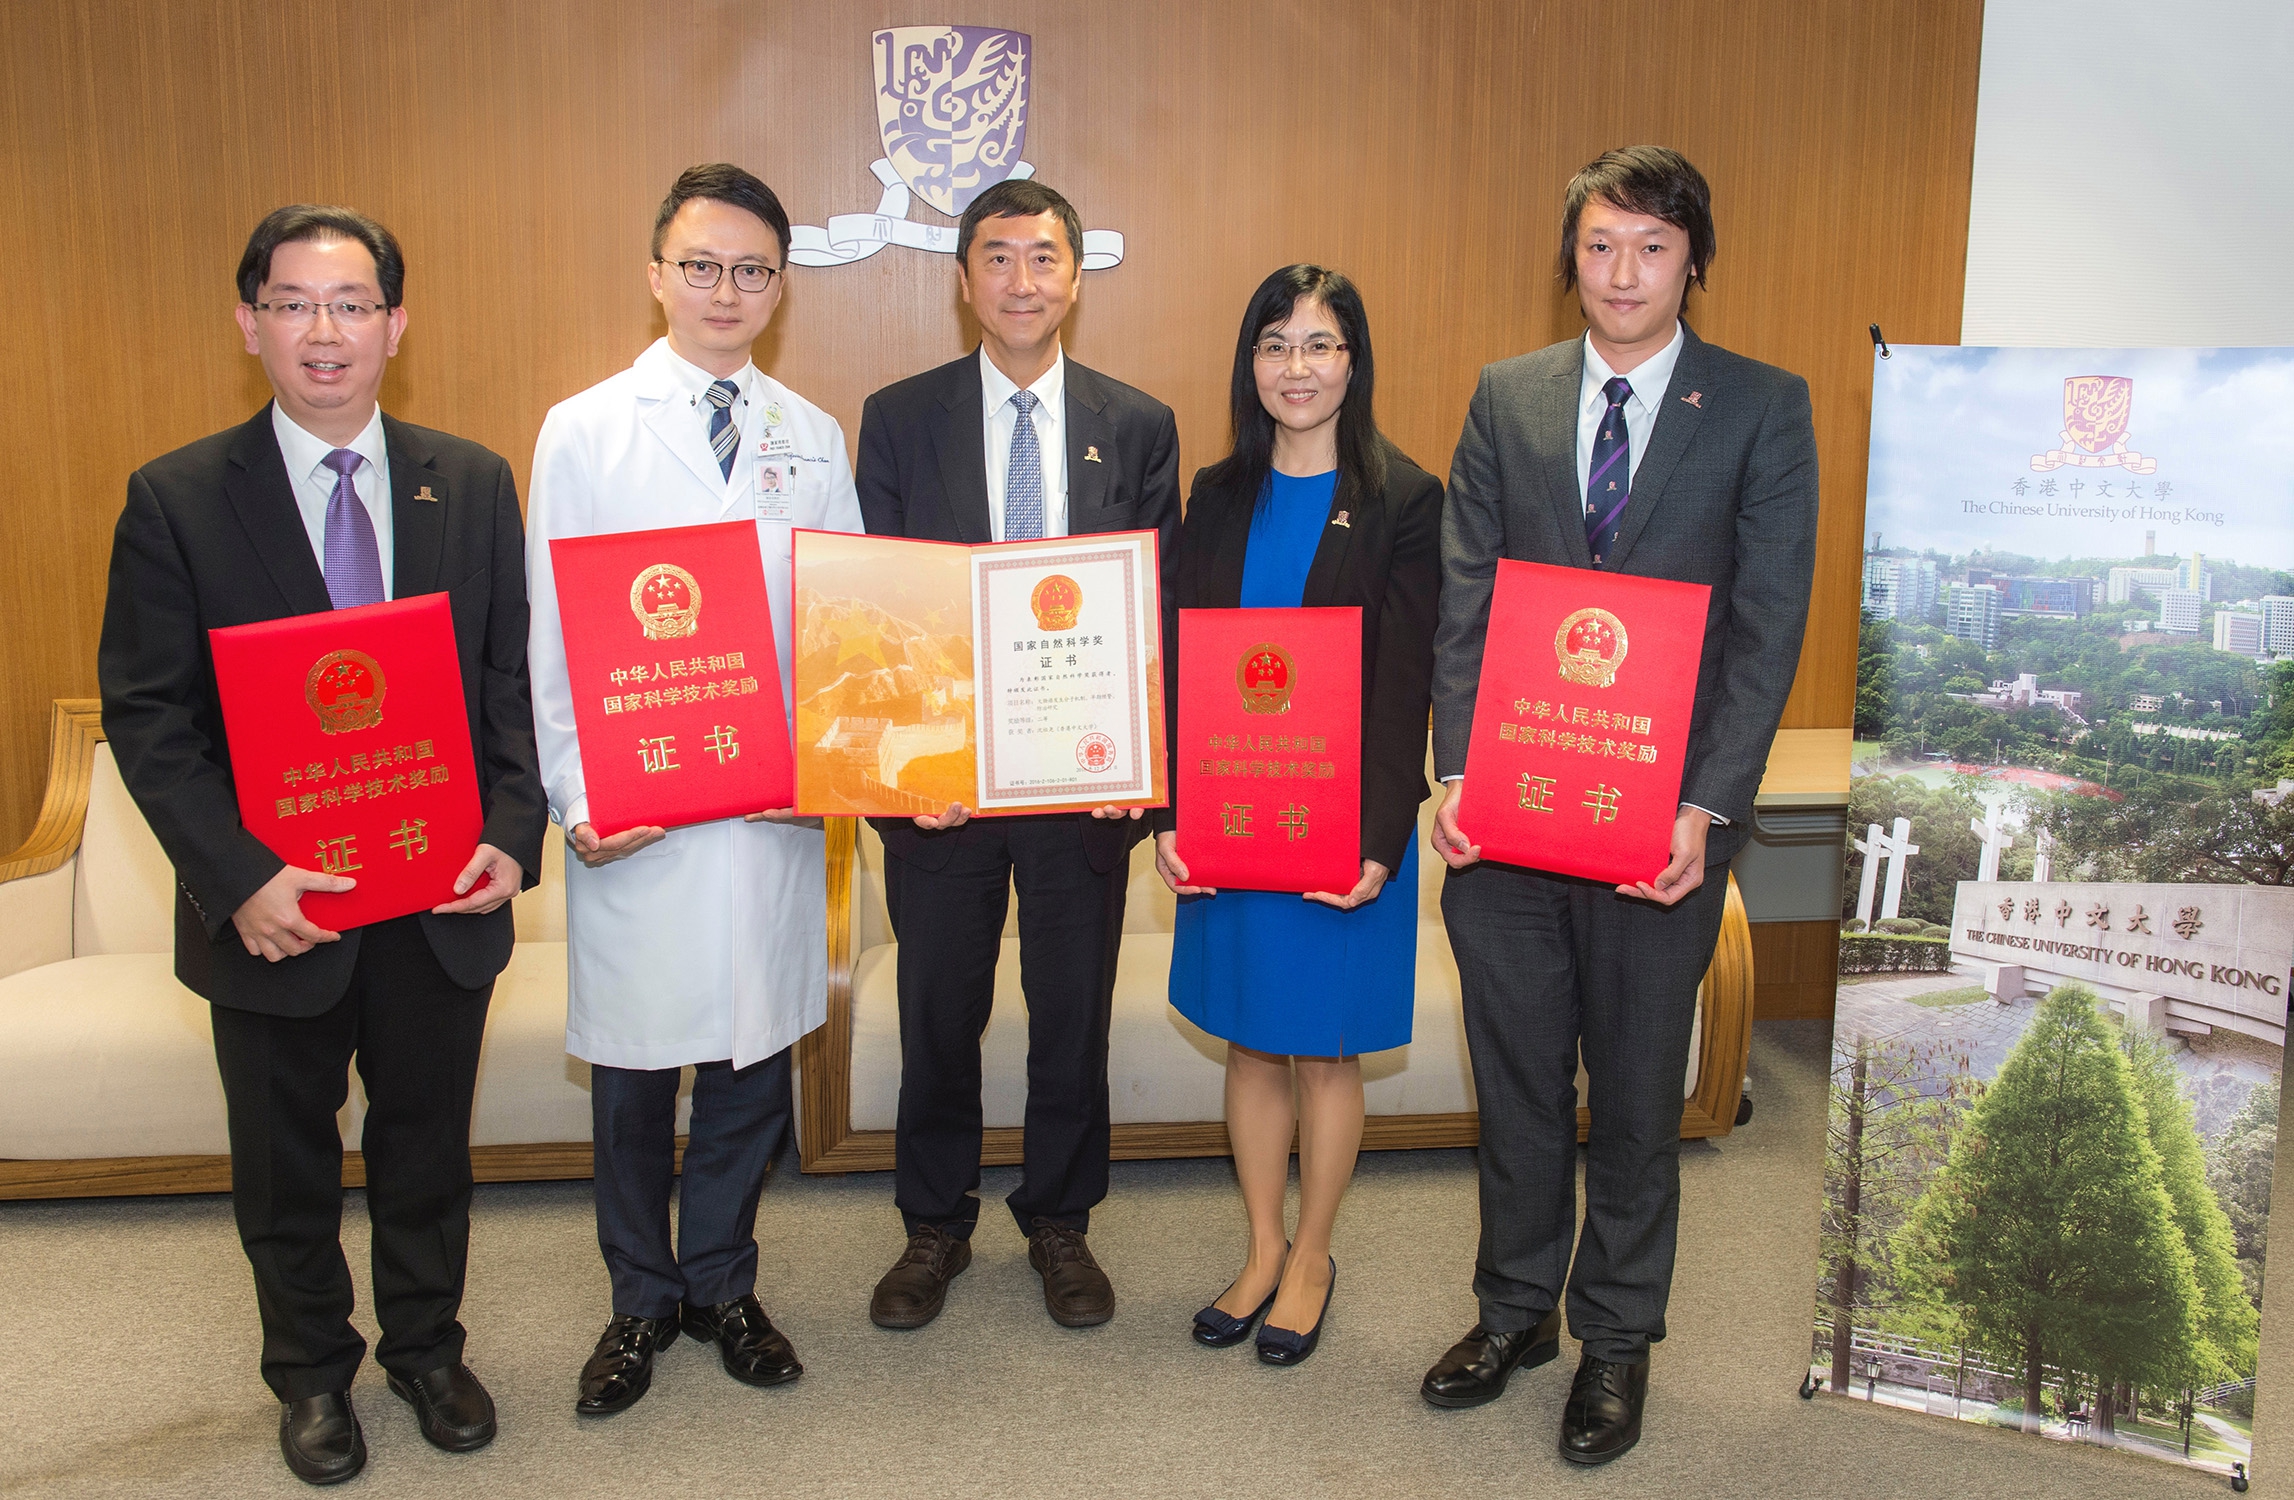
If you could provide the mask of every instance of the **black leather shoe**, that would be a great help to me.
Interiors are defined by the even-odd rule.
[[[1335,1260],[1330,1261],[1331,1280],[1327,1287],[1324,1302],[1314,1327],[1302,1333],[1268,1324],[1261,1326],[1256,1343],[1257,1357],[1264,1363],[1287,1366],[1303,1363],[1314,1351],[1327,1320],[1329,1306],[1335,1290]]]
[[[684,1307],[682,1314],[682,1330],[700,1342],[717,1343],[725,1369],[736,1379],[753,1386],[771,1386],[796,1380],[804,1371],[788,1339],[773,1326],[753,1293],[706,1308]]]
[[[599,1416],[617,1413],[636,1403],[649,1389],[655,1355],[675,1342],[679,1333],[679,1320],[675,1315],[657,1320],[628,1314],[613,1316],[581,1373],[576,1409],[580,1415]]]
[[[488,1392],[466,1365],[457,1362],[413,1377],[389,1374],[388,1388],[416,1410],[422,1435],[436,1448],[455,1453],[474,1451],[489,1444],[496,1435],[495,1407]]]
[[[1621,1456],[1638,1442],[1647,1390],[1649,1361],[1628,1364],[1601,1360],[1588,1353],[1582,1356],[1564,1412],[1560,1442],[1561,1457],[1581,1465],[1600,1465]]]
[[[1066,1327],[1088,1327],[1106,1323],[1113,1315],[1115,1301],[1112,1285],[1089,1251],[1084,1231],[1037,1219],[1029,1236],[1029,1261],[1043,1279],[1045,1307],[1055,1321]]]
[[[960,1238],[929,1224],[913,1232],[901,1256],[880,1280],[871,1297],[869,1313],[872,1323],[887,1329],[915,1329],[930,1323],[942,1309],[950,1281],[970,1265],[972,1254],[967,1238]]]
[[[368,1456],[360,1426],[347,1391],[283,1402],[279,1434],[280,1447],[287,1466],[299,1478],[313,1485],[333,1484],[350,1478],[362,1469]]]
[[[1562,1318],[1557,1308],[1532,1328],[1510,1333],[1493,1333],[1478,1323],[1425,1375],[1420,1390],[1427,1403],[1446,1408],[1464,1408],[1482,1405],[1502,1395],[1508,1381],[1516,1369],[1536,1367],[1557,1358]]]

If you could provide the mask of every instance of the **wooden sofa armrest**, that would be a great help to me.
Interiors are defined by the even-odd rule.
[[[0,863],[0,977],[72,957],[72,891],[69,864],[79,848],[88,807],[95,745],[103,738],[98,699],[58,699],[52,703],[48,776],[39,817],[28,839]]]

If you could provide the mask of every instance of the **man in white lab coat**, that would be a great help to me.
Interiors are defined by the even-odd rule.
[[[791,1129],[791,1045],[825,1019],[826,959],[824,833],[786,808],[681,829],[637,828],[600,840],[591,828],[550,558],[551,538],[755,519],[760,535],[784,697],[791,682],[791,529],[862,530],[845,440],[836,420],[755,368],[749,356],[782,297],[790,224],[773,190],[740,167],[715,163],[682,173],[658,212],[648,276],[669,330],[629,368],[552,409],[538,438],[529,502],[530,666],[543,781],[568,841],[569,1052],[591,1063],[597,1227],[612,1286],[613,1316],[582,1373],[577,1411],[600,1416],[629,1407],[649,1389],[654,1355],[683,1332],[717,1344],[728,1372],[754,1386],[793,1381],[803,1368],[755,1298],[755,1210],[769,1162]],[[681,1067],[696,1067],[675,1248],[668,1218]]]

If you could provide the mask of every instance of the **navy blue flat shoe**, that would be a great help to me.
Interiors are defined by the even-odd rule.
[[[1256,1345],[1258,1358],[1263,1362],[1274,1365],[1291,1366],[1302,1363],[1314,1352],[1327,1317],[1328,1310],[1335,1288],[1335,1257],[1330,1260],[1331,1280],[1326,1292],[1323,1307],[1314,1327],[1303,1334],[1267,1324],[1260,1328]]]
[[[1277,1285],[1257,1308],[1247,1316],[1238,1318],[1226,1313],[1214,1303],[1196,1314],[1191,1332],[1194,1339],[1205,1347],[1224,1348],[1238,1344],[1249,1337],[1257,1320],[1265,1316],[1279,1292],[1279,1277]]]

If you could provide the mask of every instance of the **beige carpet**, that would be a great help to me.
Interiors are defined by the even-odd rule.
[[[342,1492],[505,1499],[657,1494],[899,1497],[1300,1495],[2011,1496],[2026,1500],[2225,1493],[2222,1480],[2138,1458],[1795,1393],[1808,1345],[1827,1030],[1817,1023],[1765,1023],[1755,1030],[1756,1121],[1730,1139],[1685,1152],[1683,1242],[1669,1341],[1658,1348],[1648,1429],[1639,1450],[1606,1470],[1576,1471],[1555,1456],[1555,1430],[1575,1347],[1481,1410],[1437,1413],[1415,1394],[1420,1373],[1473,1319],[1474,1172],[1466,1151],[1366,1156],[1339,1229],[1339,1289],[1321,1352],[1297,1371],[1260,1367],[1247,1348],[1206,1352],[1186,1338],[1191,1313],[1223,1287],[1240,1253],[1241,1214],[1224,1161],[1121,1164],[1092,1238],[1119,1291],[1118,1317],[1101,1330],[1065,1332],[1046,1319],[1021,1240],[995,1201],[1015,1175],[991,1171],[977,1259],[932,1327],[896,1336],[867,1324],[866,1295],[899,1243],[887,1176],[775,1177],[760,1217],[761,1294],[810,1367],[796,1386],[755,1392],[726,1378],[712,1352],[683,1341],[665,1356],[651,1395],[619,1418],[584,1423],[570,1410],[576,1371],[610,1310],[584,1183],[480,1188],[469,1295],[470,1360],[498,1398],[503,1435],[484,1453],[454,1458],[429,1449],[371,1364],[355,1388],[372,1455],[368,1470]],[[9,1376],[0,1433],[0,1496],[252,1496],[306,1494],[275,1455],[276,1408],[258,1379],[254,1299],[224,1198],[0,1205],[0,1355]],[[2288,1434],[2287,1405],[2269,1373],[2284,1366],[2290,1278],[2280,1278],[2266,1319],[2259,1443],[2268,1464]],[[355,1194],[344,1232],[360,1268],[366,1233]]]

